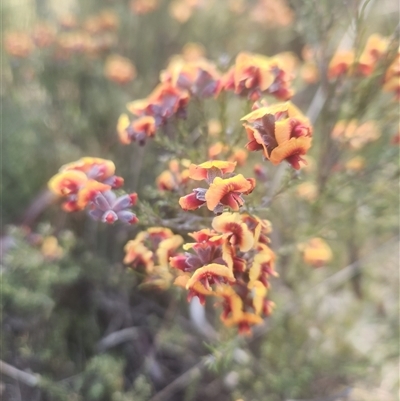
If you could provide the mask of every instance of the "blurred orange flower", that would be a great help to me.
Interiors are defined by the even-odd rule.
[[[61,258],[63,256],[64,252],[63,248],[59,246],[57,238],[53,236],[48,236],[43,239],[43,240],[41,248],[41,252],[44,257],[45,258],[49,260],[57,260]]]
[[[135,14],[146,14],[152,12],[158,8],[159,6],[159,0],[131,0],[130,3],[130,7],[131,11]]]
[[[317,199],[318,195],[318,189],[316,185],[312,182],[304,182],[299,185],[298,185],[296,189],[296,193],[298,197],[306,200],[309,202],[313,202]]]
[[[387,92],[394,92],[396,101],[400,99],[400,50],[395,59],[392,63],[387,70],[385,75],[384,82],[383,90]]]
[[[355,59],[353,49],[348,51],[339,51],[334,55],[329,64],[328,68],[328,72],[327,74],[329,79],[337,78],[346,74],[350,72],[353,65]]]
[[[28,34],[24,32],[20,32],[14,31],[16,32],[6,32],[4,36],[4,48],[7,53],[11,56],[18,58],[25,58],[29,56],[32,52],[34,48],[33,42]]]
[[[169,82],[172,86],[187,90],[192,94],[201,98],[213,96],[217,93],[220,75],[214,64],[207,60],[202,58],[189,62],[184,60],[184,58],[177,56],[170,62],[166,70],[162,71],[160,75],[160,82]]]
[[[55,42],[56,32],[55,28],[51,25],[45,22],[37,23],[33,29],[32,38],[35,44],[39,48],[45,48],[51,46]]]
[[[104,69],[104,73],[107,78],[112,81],[122,85],[126,84],[132,81],[136,76],[136,69],[130,60],[124,57],[117,55],[112,55],[107,58]]]
[[[375,68],[376,64],[382,57],[386,53],[389,43],[388,38],[383,37],[378,34],[372,34],[368,39],[364,49],[358,61],[357,66],[357,72],[364,76],[367,76],[371,74]]]
[[[157,177],[156,181],[158,189],[165,191],[176,191],[188,182],[189,178],[189,171],[187,168],[181,169],[181,165],[188,164],[189,161],[185,160],[180,161],[176,160],[171,160],[169,163],[169,169],[164,171]]]
[[[185,45],[182,50],[182,55],[183,59],[187,62],[191,62],[198,61],[204,58],[206,51],[203,45],[199,44],[201,43],[190,42]]]
[[[306,243],[299,246],[302,251],[303,253],[303,258],[304,262],[314,267],[322,267],[327,263],[332,260],[332,253],[331,249],[327,243],[321,238],[316,237],[311,239]]]
[[[360,149],[368,143],[372,142],[378,139],[381,135],[379,128],[376,121],[371,120],[360,124],[356,119],[348,121],[342,120],[338,121],[333,130],[331,134],[332,138],[342,143],[348,144],[351,149],[358,150]]]
[[[284,68],[284,64],[280,59],[279,55],[269,58],[262,55],[243,52],[236,57],[235,65],[221,78],[219,90],[232,90],[237,94],[241,96],[245,96],[254,101],[258,100],[262,94],[270,94],[281,100],[289,100],[293,95],[290,85],[293,78]]]
[[[363,170],[364,170],[366,162],[365,158],[361,156],[357,156],[347,161],[345,165],[346,170],[353,172],[359,172]]]
[[[258,1],[251,11],[250,17],[252,20],[270,27],[283,26],[288,26],[293,22],[294,18],[294,13],[285,0],[258,0]]]
[[[191,16],[193,12],[193,10],[191,6],[186,1],[180,0],[174,0],[170,3],[169,8],[169,12],[172,18],[173,18],[180,23],[185,23]]]
[[[236,162],[216,160],[211,160],[206,162],[205,162],[198,165],[192,164],[189,167],[189,177],[194,180],[206,180],[209,184],[213,181],[215,177],[219,176],[220,177],[225,174],[234,172],[236,166]]]

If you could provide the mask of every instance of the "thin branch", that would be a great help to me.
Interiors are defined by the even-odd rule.
[[[31,374],[18,369],[0,360],[0,373],[12,378],[13,379],[19,382],[21,382],[27,385],[32,387],[36,387],[39,383],[40,379],[40,376],[36,374]]]
[[[201,374],[201,373],[206,366],[208,361],[214,358],[211,354],[202,360],[184,373],[178,377],[149,400],[150,401],[163,401],[169,398],[173,394],[181,388],[187,386],[191,382],[197,379]]]
[[[112,348],[124,342],[137,338],[138,334],[138,327],[129,327],[131,328],[126,328],[112,333],[100,340],[96,346],[98,352],[103,352],[110,348]]]

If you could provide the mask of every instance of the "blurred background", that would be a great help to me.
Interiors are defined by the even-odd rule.
[[[350,80],[339,88],[327,80],[328,65],[336,50],[354,48],[360,53],[369,35],[377,33],[398,43],[399,4],[394,0],[359,1],[301,0],[63,0],[2,0],[1,113],[2,143],[1,308],[1,371],[0,392],[2,400],[57,401],[191,401],[204,400],[233,401],[327,400],[396,401],[399,395],[399,106],[394,93],[382,91],[384,70],[364,79]],[[241,50],[271,56],[285,52],[288,69],[295,75],[293,102],[311,118],[315,128],[308,166],[286,180],[286,170],[266,165],[266,190],[273,199],[259,216],[273,222],[272,247],[278,255],[277,268],[280,277],[273,280],[270,296],[277,306],[273,315],[250,337],[239,337],[234,330],[223,327],[212,301],[204,309],[195,302],[188,304],[185,293],[176,287],[161,291],[139,288],[143,278],[122,265],[123,245],[144,227],[102,226],[81,213],[65,214],[47,189],[47,181],[64,164],[89,155],[113,160],[128,192],[136,191],[156,213],[171,217],[162,202],[166,195],[156,191],[156,177],[165,169],[172,152],[155,139],[144,146],[119,144],[116,124],[128,101],[144,98],[153,90],[172,56],[198,51],[225,73]],[[345,117],[375,124],[372,137],[352,146],[339,145],[330,137],[336,122]],[[304,257],[304,248],[312,237],[323,237],[330,250],[322,265]],[[231,96],[227,110],[229,129],[239,128],[244,106]],[[208,120],[218,119],[215,100],[205,101]],[[144,207],[139,217],[145,228],[157,218]],[[260,154],[250,156],[244,170],[251,176],[255,163],[262,163]],[[244,131],[238,145],[246,145]]]

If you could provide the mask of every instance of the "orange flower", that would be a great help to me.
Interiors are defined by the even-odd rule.
[[[215,177],[221,177],[222,175],[230,173],[234,171],[236,166],[236,162],[215,160],[210,160],[199,165],[191,164],[189,167],[189,177],[194,180],[205,180],[210,183],[213,181]]]
[[[170,258],[174,255],[175,251],[181,246],[183,242],[183,238],[179,235],[173,235],[172,237],[162,240],[159,244],[156,253],[158,260],[158,264],[166,268],[168,267]]]
[[[263,311],[263,307],[266,296],[268,291],[264,284],[260,281],[256,280],[254,281],[250,281],[248,285],[248,289],[251,291],[252,297],[252,303],[256,314],[260,316]]]
[[[98,16],[101,29],[113,31],[117,29],[119,24],[119,19],[117,15],[116,15],[114,11],[105,9],[100,12]]]
[[[6,52],[11,56],[18,58],[25,58],[29,56],[32,52],[34,48],[33,44],[28,34],[23,32],[6,32],[4,39],[4,47]]]
[[[238,211],[240,207],[245,203],[241,194],[249,194],[255,188],[255,180],[247,179],[242,175],[240,174],[233,177],[225,179],[218,177],[214,179],[209,188],[205,194],[205,198],[208,210],[214,211],[216,207],[220,204],[230,207],[233,211]]]
[[[362,171],[365,167],[366,162],[365,158],[360,156],[357,156],[353,158],[346,162],[345,166],[346,170],[353,172],[358,172]]]
[[[241,148],[234,148],[233,150],[233,154],[230,156],[228,160],[237,163],[237,165],[242,166],[244,165],[246,161],[248,156],[248,152],[245,150]]]
[[[63,256],[64,252],[63,248],[59,246],[57,238],[53,236],[49,236],[44,238],[41,248],[41,252],[44,257],[45,258],[49,260],[57,260],[61,258]]]
[[[169,170],[165,170],[157,177],[156,181],[158,189],[165,191],[175,191],[177,190],[188,181],[189,177],[189,170],[185,169],[181,171],[180,164],[178,160],[172,160],[169,164]],[[183,160],[181,162],[185,163],[189,161]]]
[[[355,59],[353,50],[349,51],[338,51],[332,58],[328,67],[328,72],[327,74],[329,79],[333,79],[347,74],[350,70],[353,64]]]
[[[40,48],[44,48],[48,47],[53,44],[55,40],[55,36],[56,32],[54,27],[46,23],[43,23],[43,22],[36,25],[33,30],[32,37],[34,42],[36,46]]]
[[[187,298],[188,302],[190,302],[192,298],[196,296],[199,300],[202,305],[206,304],[205,303],[205,297],[211,295],[215,295],[214,291],[207,290],[200,282],[197,282],[189,289]],[[186,286],[189,280],[190,280],[190,276],[187,274],[182,274],[175,279],[174,284],[175,285],[186,289]]]
[[[209,135],[214,137],[219,135],[222,129],[222,126],[220,121],[216,119],[210,119],[208,122],[208,131]]]
[[[71,14],[66,14],[62,16],[61,16],[58,21],[61,26],[62,27],[66,29],[72,29],[77,27],[78,25],[77,19],[75,15]]]
[[[150,116],[142,116],[132,122],[130,126],[127,130],[129,135],[133,140],[138,141],[139,145],[144,145],[146,138],[155,136],[156,126],[156,121],[154,117]]]
[[[298,197],[306,200],[309,202],[313,202],[317,199],[318,195],[318,189],[316,185],[314,183],[310,182],[303,182],[303,183],[299,185],[296,189],[296,193]]]
[[[155,117],[156,127],[166,122],[167,119],[174,115],[180,117],[185,116],[185,109],[189,101],[189,93],[185,90],[180,89],[174,86],[169,82],[163,82],[156,87],[153,91],[146,99],[138,100],[128,103],[127,106],[128,110],[133,114],[139,116],[146,115]]]
[[[277,275],[274,268],[275,262],[275,255],[273,251],[266,245],[262,244],[259,248],[260,248],[260,252],[255,255],[252,265],[249,270],[249,281],[259,281],[266,287],[270,286],[268,280],[270,276],[276,277]]]
[[[317,237],[310,239],[307,243],[300,246],[302,250],[303,254],[303,258],[304,262],[314,267],[322,267],[332,259],[332,253],[331,249],[327,243],[322,239]]]
[[[388,38],[385,38],[378,34],[372,34],[368,39],[364,49],[358,61],[357,72],[362,75],[367,76],[371,74],[375,68],[376,64],[382,57],[386,52],[389,44]]]
[[[311,146],[311,138],[307,137],[302,137],[298,138],[292,138],[281,145],[275,148],[271,153],[269,160],[275,165],[280,164],[285,159],[291,166],[297,170],[301,168],[300,162],[305,163],[305,159],[300,156],[304,156]]]
[[[319,71],[317,66],[314,61],[309,60],[311,61],[307,61],[302,65],[300,73],[302,79],[308,84],[312,84],[317,83],[320,79]]]
[[[394,92],[396,100],[400,100],[400,50],[395,59],[392,63],[388,68],[385,75],[383,90],[387,92]]]
[[[130,122],[129,118],[127,114],[121,114],[121,115],[118,120],[117,127],[117,131],[120,142],[126,145],[130,144],[132,141],[129,135],[127,130],[130,124]]]
[[[188,62],[178,55],[177,57],[173,58],[166,70],[162,71],[160,78],[161,82],[168,82],[177,87],[188,91],[194,95],[203,98],[215,95],[218,88],[220,75],[214,64],[204,59],[199,59],[194,61]]]
[[[208,150],[208,155],[209,159],[213,160],[214,159],[223,152],[226,148],[226,146],[221,142],[216,142],[216,143],[210,146]]]
[[[259,0],[253,7],[251,11],[250,16],[251,20],[261,24],[274,27],[278,26],[288,26],[293,22],[294,18],[294,13],[285,0]]]
[[[215,244],[217,242],[212,238],[217,235],[217,232],[213,230],[209,229],[203,229],[198,231],[187,234],[194,239],[197,243],[201,243],[208,242],[212,239],[214,240],[211,241]],[[188,249],[186,248],[184,247],[184,249]],[[188,245],[190,244],[185,244]]]
[[[247,312],[243,312],[240,317],[235,319],[233,316],[224,320],[223,322],[227,327],[238,326],[239,334],[247,335],[251,335],[251,327],[254,325],[263,324],[263,319],[259,315],[252,313]]]
[[[222,77],[219,90],[234,90],[235,93],[242,96],[247,96],[254,101],[260,98],[263,93],[268,93],[273,95],[279,99],[286,100],[292,96],[292,92],[289,88],[291,77],[288,73],[284,71],[278,57],[270,58],[261,55],[242,52],[237,57],[234,66]]]
[[[54,193],[60,196],[67,196],[74,195],[72,198],[67,200],[63,205],[64,211],[75,211],[84,209],[89,202],[100,192],[104,192],[112,188],[111,186],[88,178],[85,173],[77,170],[68,170],[64,171],[60,170],[60,172],[51,178],[48,184],[50,190]]]
[[[126,254],[123,260],[123,264],[131,265],[136,268],[142,264],[146,269],[146,271],[151,271],[154,265],[153,258],[153,252],[148,249],[140,240],[135,239],[130,241],[125,245],[124,250]]]
[[[126,84],[132,81],[136,76],[136,71],[135,67],[130,60],[124,57],[117,55],[112,55],[107,58],[106,63],[104,69],[104,73],[107,78],[112,81],[122,85]]]
[[[220,317],[224,323],[227,319],[230,314],[232,319],[237,322],[241,317],[243,313],[243,303],[240,297],[231,286],[227,285],[222,285],[216,290],[216,294],[224,299],[223,311]]]
[[[372,120],[366,122],[360,125],[357,120],[346,121],[342,120],[337,122],[331,134],[332,138],[333,138],[343,143],[349,144],[350,148],[357,150],[360,149],[368,143],[377,140],[381,135],[381,133],[376,122]]]
[[[400,145],[400,130],[394,135],[393,135],[390,141],[391,145]]]
[[[185,1],[179,0],[174,0],[170,3],[169,8],[169,12],[172,17],[180,23],[185,23],[191,16],[193,11],[189,4],[188,5]]]
[[[77,196],[77,205],[80,210],[83,210],[87,206],[89,202],[93,200],[99,192],[104,192],[110,190],[111,186],[97,181],[92,179],[89,179],[84,186],[78,191]]]
[[[195,43],[191,42],[186,44],[185,45],[182,50],[182,55],[185,61],[187,62],[191,62],[201,60],[205,55],[205,50],[204,46],[199,43]]]
[[[57,36],[57,44],[59,52],[60,58],[66,58],[72,53],[82,53],[87,50],[89,45],[92,40],[89,34],[84,32],[75,31],[71,32],[65,32]]]
[[[85,173],[75,170],[71,170],[69,171],[63,171],[57,174],[51,178],[48,184],[49,189],[54,193],[60,196],[64,196],[77,193],[81,187],[87,183],[88,179]]]
[[[205,191],[207,190],[200,188],[196,188],[198,189],[194,189],[192,193],[182,197],[179,200],[179,204],[182,209],[186,211],[191,210],[195,210],[199,208],[205,204],[206,203],[205,198]]]
[[[256,216],[251,216],[248,214],[243,214],[242,219],[247,225],[254,235],[255,243],[264,244],[269,244],[270,242],[268,236],[272,231],[272,226],[270,221],[263,219],[261,219]]]
[[[238,246],[241,252],[247,252],[253,247],[254,243],[254,239],[253,235],[246,225],[242,220],[241,215],[237,213],[232,213],[226,212],[214,218],[212,224],[213,229],[217,232],[224,234],[224,237],[226,237],[231,245]]]
[[[249,122],[244,124],[246,129],[249,141],[246,146],[250,151],[262,150],[265,158],[270,160],[274,165],[278,164],[284,160],[288,161],[296,170],[300,168],[299,162],[304,160],[301,156],[305,154],[311,146],[312,128],[308,119],[292,103],[288,103],[258,108],[241,119]]]
[[[152,12],[158,8],[159,4],[159,0],[131,0],[130,5],[130,7],[131,11],[135,14],[146,14]]]
[[[60,172],[75,170],[83,172],[90,178],[96,179],[102,181],[103,181],[113,176],[115,172],[115,166],[112,161],[100,158],[92,157],[83,157],[77,161],[69,163],[65,165],[60,168]]]
[[[214,284],[220,285],[227,282],[232,283],[236,281],[236,280],[231,269],[224,265],[213,263],[202,267],[196,270],[192,276],[188,281],[186,285],[186,289],[192,289],[196,282],[200,282],[206,289],[210,291],[212,290],[211,285]]]

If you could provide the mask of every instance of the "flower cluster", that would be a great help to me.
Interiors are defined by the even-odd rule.
[[[183,210],[194,210],[206,204],[208,209],[216,214],[221,214],[226,206],[237,212],[244,203],[243,195],[247,195],[251,193],[255,187],[255,178],[245,178],[242,174],[232,175],[236,166],[236,162],[213,160],[198,165],[192,164],[189,167],[189,178],[200,181],[205,180],[209,186],[208,188],[195,188],[190,194],[180,198],[179,204]]]
[[[170,260],[170,265],[181,272],[175,280],[175,284],[188,289],[188,300],[195,296],[204,304],[206,296],[217,296],[221,301],[223,310],[221,319],[226,326],[238,326],[240,333],[248,333],[252,325],[262,323],[262,316],[268,316],[272,311],[273,303],[266,298],[269,286],[269,277],[277,275],[274,269],[275,254],[268,246],[269,242],[268,235],[272,229],[269,222],[246,214],[228,213],[213,218],[212,229],[205,229],[189,234],[196,242],[184,244],[185,253],[174,256]]]
[[[370,120],[361,124],[356,120],[354,119],[349,121],[341,120],[337,122],[331,134],[332,138],[341,143],[346,144],[349,148],[354,150],[358,150],[365,146],[368,143],[375,141],[380,138],[381,134],[378,126],[376,121]]]
[[[293,168],[300,169],[300,162],[306,163],[302,157],[308,151],[311,146],[312,138],[312,127],[308,119],[290,102],[285,103],[262,107],[256,109],[241,119],[245,121],[244,126],[247,132],[249,142],[247,143],[246,148],[251,151],[256,151],[261,150],[265,159],[268,159],[272,164],[276,165],[285,160],[290,163]]]
[[[27,58],[36,50],[46,50],[45,54],[59,62],[66,62],[75,57],[84,55],[92,59],[103,56],[111,50],[117,42],[116,32],[119,25],[119,18],[113,11],[105,9],[96,14],[88,17],[80,23],[74,15],[65,15],[60,18],[57,25],[44,21],[35,25],[31,32],[10,31],[5,34],[4,40],[5,50],[11,57],[20,59]],[[136,75],[135,67],[130,60],[113,53],[107,57],[104,67],[104,74],[106,78],[121,85],[132,81]]]
[[[169,269],[169,259],[177,255],[176,250],[183,244],[183,238],[178,235],[174,235],[170,229],[161,227],[152,227],[144,231],[138,233],[134,240],[129,241],[124,247],[125,255],[123,262],[136,270],[144,272],[146,275],[143,285],[164,289],[168,288],[171,284],[173,276]]]
[[[185,118],[188,104],[192,98],[201,99],[218,96],[224,91],[231,91],[240,96],[245,96],[254,101],[267,94],[272,95],[277,99],[286,100],[293,96],[293,92],[290,86],[293,76],[289,71],[291,62],[287,63],[289,58],[287,54],[278,55],[270,58],[261,55],[246,53],[241,53],[237,56],[235,64],[224,76],[219,72],[214,64],[202,57],[202,52],[198,47],[194,46],[189,56],[189,49],[186,49],[186,54],[174,57],[166,69],[160,73],[160,82],[147,98],[133,101],[127,104],[128,111],[134,116],[133,120],[126,114],[121,114],[117,124],[117,130],[120,141],[125,145],[135,141],[144,146],[147,138],[153,137],[158,129],[166,124],[172,117]]]
[[[158,189],[162,191],[177,191],[183,187],[189,180],[189,169],[190,161],[186,159],[180,160],[181,161],[174,159],[169,162],[169,169],[165,170],[157,177],[156,182]]]
[[[86,209],[89,215],[94,219],[111,224],[118,220],[126,223],[133,224],[138,221],[136,215],[129,209],[137,203],[137,193],[123,195],[118,197],[112,189],[120,188],[124,182],[123,178],[115,175],[115,166],[113,162],[108,160],[97,158],[85,157],[77,161],[65,165],[60,168],[59,173],[52,177],[48,184],[50,190],[55,194],[66,199],[63,203],[62,206],[65,211],[70,212]]]
[[[293,76],[287,72],[279,55],[269,58],[261,55],[242,52],[237,57],[234,66],[221,78],[220,90],[232,91],[239,96],[245,96],[254,101],[258,100],[263,94],[269,94],[280,100],[288,100],[293,96],[293,92],[290,87]]]
[[[124,144],[129,144],[136,140],[140,145],[144,145],[148,137],[153,137],[157,129],[166,124],[171,117],[185,118],[187,106],[191,97],[204,98],[215,96],[219,86],[219,81],[220,75],[214,65],[200,56],[192,60],[182,57],[177,57],[172,60],[167,69],[160,74],[160,83],[147,98],[140,100],[133,101],[127,104],[127,110],[136,117],[131,121],[127,114],[122,114],[119,119],[117,126],[117,130],[120,140]]]
[[[373,34],[368,39],[363,51],[357,60],[356,58],[354,50],[339,50],[333,57],[328,67],[328,79],[334,79],[346,75],[353,75],[365,77],[370,76],[374,71],[377,65],[378,61],[384,57],[388,49],[389,41],[388,39],[378,34]]]
[[[186,117],[186,107],[189,101],[189,92],[185,90],[180,89],[169,82],[161,82],[146,99],[139,100],[128,103],[127,108],[136,118],[131,122],[127,114],[122,114],[118,120],[117,129],[120,140],[123,144],[129,144],[136,140],[140,145],[144,145],[148,137],[153,137],[157,129],[166,123],[172,116],[182,117]]]

